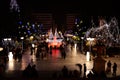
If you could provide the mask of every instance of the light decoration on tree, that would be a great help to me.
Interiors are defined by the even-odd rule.
[[[10,9],[11,11],[16,10],[14,11],[20,12],[19,5],[18,5],[16,0],[11,0],[10,3]]]

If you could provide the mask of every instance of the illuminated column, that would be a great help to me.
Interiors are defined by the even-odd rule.
[[[89,62],[91,59],[91,52],[92,40],[93,42],[94,38],[87,38],[87,39],[90,43],[89,48],[89,52],[90,56],[89,54],[90,57],[89,60],[90,58]],[[87,55],[86,54],[86,56],[87,56]]]
[[[86,55],[86,60],[89,61],[90,61],[90,52],[87,52]]]
[[[8,68],[9,70],[13,70],[14,69],[14,65],[13,54],[12,52],[9,52],[8,57],[9,61],[8,64]]]
[[[76,56],[77,52],[77,44],[75,42],[73,50],[73,56]]]
[[[10,62],[11,61],[13,60],[13,56],[12,52],[9,52],[8,57]]]

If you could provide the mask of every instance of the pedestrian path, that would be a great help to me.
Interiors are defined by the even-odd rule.
[[[29,50],[27,51],[23,54],[22,61],[20,62],[13,60],[13,63],[12,61],[7,63],[6,72],[4,73],[9,75],[7,75],[8,77],[15,76],[13,77],[17,76],[22,75],[22,71],[26,68],[29,63],[31,63],[31,59],[33,60],[33,64],[36,64],[36,68],[39,73],[40,76],[45,77],[47,77],[44,75],[50,76],[55,72],[60,72],[64,65],[66,65],[67,66],[69,70],[73,71],[74,70],[79,70],[79,67],[75,65],[78,64],[82,64],[82,67],[84,63],[85,63],[87,67],[87,71],[86,74],[90,73],[89,72],[93,67],[93,60],[89,61],[86,61],[86,57],[83,53],[82,55],[78,50],[75,54],[74,51],[71,53],[67,52],[69,53],[65,53],[67,54],[66,59],[61,58],[60,51],[56,50],[57,51],[53,51],[52,56],[50,54],[47,58],[43,59],[36,59],[35,55],[33,54],[34,55],[30,55],[30,50]],[[113,62],[116,62],[118,66],[117,72],[117,76],[119,76],[120,74],[120,69],[119,71],[120,65],[119,61],[120,59],[120,58],[109,57],[105,58],[106,61],[111,60],[113,66]],[[107,77],[113,77],[112,75],[112,71],[110,74],[107,74]],[[82,70],[82,75],[80,76],[83,76],[83,67]]]

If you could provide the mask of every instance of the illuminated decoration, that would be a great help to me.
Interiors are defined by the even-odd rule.
[[[86,38],[90,37],[94,37],[97,41],[101,41],[101,44],[103,44],[107,47],[110,47],[115,45],[119,45],[120,39],[120,38],[119,34],[120,36],[119,31],[120,33],[118,23],[115,17],[113,17],[109,22],[108,20],[108,24],[106,20],[102,19],[101,19],[99,24],[101,24],[97,27],[93,27],[86,32],[85,35]]]
[[[53,36],[52,29],[50,29],[50,31],[48,35],[50,37],[47,39],[48,45],[48,47],[52,46],[53,47],[60,47],[61,43],[62,45],[63,37],[61,32],[60,36],[57,31],[57,27],[55,30],[55,34]]]
[[[96,39],[92,38],[87,38],[87,39],[89,42],[89,54],[88,51],[86,56],[91,58],[88,59],[92,58],[91,57],[91,53],[92,51],[91,50],[92,46],[96,45],[92,43],[94,42],[93,41]]]
[[[11,11],[16,10],[14,11],[20,12],[19,5],[18,5],[16,0],[11,0],[10,3],[10,9]]]
[[[33,40],[34,36],[30,36],[30,40]]]
[[[28,23],[27,21],[27,25],[30,25],[29,21]]]
[[[24,26],[25,25],[22,25],[22,29]]]
[[[39,24],[31,23],[27,21],[26,24],[24,21],[23,23],[25,24],[21,24],[19,23],[18,29],[20,31],[18,31],[21,38],[21,36],[28,37],[26,36],[27,34],[29,38],[31,35],[38,36],[42,34],[44,32],[42,24]]]
[[[53,37],[52,29],[50,29],[49,38],[50,39],[54,38]]]
[[[26,32],[23,33],[26,34]]]

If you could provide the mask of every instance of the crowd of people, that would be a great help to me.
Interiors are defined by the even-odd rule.
[[[28,64],[28,65],[23,72],[23,77],[31,78],[32,77],[38,77],[38,73],[36,69],[36,65],[34,64],[35,65]]]
[[[80,63],[79,66],[80,71],[79,69],[79,71],[77,70],[72,71],[68,70],[68,69],[65,65],[61,71],[62,73],[62,77],[69,77],[67,76],[71,77],[70,76],[74,77],[78,77],[79,75],[79,78],[82,73],[82,66],[83,68],[83,73],[84,77],[88,76],[87,77],[93,76],[93,73],[90,72],[87,76],[86,74],[87,68],[86,64],[81,65]],[[46,58],[48,54],[52,55],[52,47],[48,47],[47,44],[48,43],[44,43],[40,44],[37,46],[37,50],[35,54],[37,59],[42,58],[42,60],[45,56]],[[28,64],[28,65],[23,72],[23,76],[28,77],[38,77],[38,73],[36,69],[36,65],[34,64],[35,65]],[[117,65],[114,61],[113,65],[110,60],[107,62],[106,74],[112,73],[113,76],[116,76],[117,69]],[[13,51],[14,57],[14,59],[19,61],[19,63],[22,59],[22,50],[21,46],[19,47],[17,47],[14,51],[13,49],[14,53]],[[66,50],[65,52],[66,48],[65,49],[66,45],[61,45],[59,49],[60,49],[61,55],[62,58],[65,59],[66,59],[67,55],[66,54]],[[6,59],[7,55],[8,56],[7,48],[5,48],[4,51],[5,56],[6,56],[4,60],[5,64],[7,60]],[[34,54],[35,48],[34,49],[31,45],[30,52],[31,50],[31,55],[32,55]],[[3,66],[6,67],[3,65],[0,65],[0,72],[1,74],[1,69],[3,69]]]
[[[114,76],[116,76],[117,66],[116,62],[115,62],[112,64],[110,60],[107,62],[107,66],[106,73],[108,73],[108,74],[112,72],[113,77]],[[112,68],[112,71],[111,70]]]

